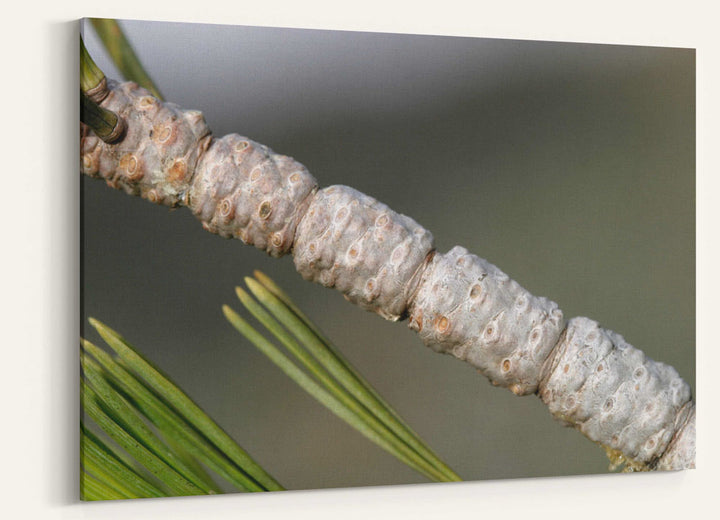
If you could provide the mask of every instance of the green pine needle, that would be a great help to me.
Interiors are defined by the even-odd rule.
[[[314,397],[367,437],[408,465],[433,481],[457,481],[461,480],[405,423],[342,356],[278,286],[262,273],[255,271],[256,279],[246,278],[245,283],[264,308],[240,287],[235,290],[241,302],[256,319],[283,344],[286,349],[308,372],[304,371],[228,307],[223,307],[223,311],[230,322],[284,372]]]
[[[107,484],[94,478],[84,470],[81,474],[81,488],[84,499],[90,501],[105,500],[109,500],[129,498]]]
[[[82,463],[81,488],[83,500],[97,500],[223,493],[215,477],[239,491],[283,490],[282,486],[264,470],[165,375],[144,358],[116,332],[91,317],[90,322],[112,350],[114,355],[85,340],[81,341],[82,367],[81,396],[86,416],[109,438],[106,442],[83,424],[81,432]],[[283,346],[277,347],[226,305],[222,309],[229,322],[286,374],[322,404],[374,443],[431,480],[444,482],[461,480],[407,425],[292,301],[270,278],[256,271],[255,277],[244,280],[256,299],[239,287],[237,294],[244,306]]]
[[[124,428],[122,418],[116,413],[102,405],[103,399],[97,395],[93,389],[89,387],[85,381],[81,381],[81,391],[84,398],[84,409],[88,415],[101,429],[136,460],[145,467],[161,482],[165,484],[172,495],[191,495],[202,494],[202,490],[190,482],[171,466],[166,463],[150,450],[131,433]]]
[[[255,481],[252,486],[253,491],[270,491],[283,490],[282,486],[263,469],[223,430],[166,376],[162,373],[128,344],[119,334],[97,320],[90,318],[90,322],[111,349],[115,351],[126,368],[131,370],[155,392],[160,395],[195,428],[206,437],[234,463],[241,468]]]
[[[259,349],[287,375],[312,396],[365,436],[386,450],[392,453],[406,464],[432,479],[432,475],[424,468],[419,466],[415,461],[396,450],[389,439],[368,426],[362,418],[347,407],[334,395],[324,389],[314,380],[299,368],[286,356],[269,341],[261,335],[229,307],[225,305],[222,310],[230,323]]]
[[[330,351],[350,374],[356,379],[371,396],[373,400],[377,402],[384,408],[394,416],[395,420],[401,424],[406,430],[410,432],[417,442],[421,443],[428,452],[432,451],[424,442],[383,398],[364,378],[356,368],[346,359],[335,345],[327,339],[319,328],[303,313],[283,290],[270,278],[259,270],[255,270],[253,274],[258,281],[269,291],[283,303],[288,309],[292,311],[295,315],[307,328],[311,330],[322,343],[324,348]]]
[[[251,491],[259,490],[257,483],[227,456],[173,409],[168,402],[155,394],[108,354],[88,341],[83,341],[84,350],[98,360],[109,374],[114,384],[118,385],[130,398],[138,409],[158,427],[167,441],[180,457],[179,447],[191,457],[183,457],[188,465],[195,466],[193,459],[200,460],[212,470],[240,490]],[[196,468],[196,473],[201,473],[201,468]],[[212,485],[211,479],[207,484]]]
[[[92,323],[111,348],[121,355],[115,357],[85,339],[81,341],[81,361],[84,377],[80,384],[83,408],[89,420],[107,436],[112,443],[106,443],[83,424],[81,434],[81,458],[83,469],[81,484],[82,497],[86,500],[100,500],[223,493],[222,488],[214,480],[211,472],[239,491],[256,491],[279,490],[284,489],[256,463],[182,391],[141,356],[119,335],[97,320],[91,319]]]
[[[81,460],[84,468],[94,474],[100,472],[111,476],[116,483],[113,487],[130,498],[156,497],[167,496],[164,492],[146,479],[124,462],[120,458],[115,451],[81,424]]]
[[[114,389],[102,372],[98,364],[85,355],[82,360],[83,371],[87,382],[93,389],[110,417],[138,442],[166,465],[171,468],[189,482],[191,486],[186,488],[199,495],[198,490],[204,493],[211,493],[212,489],[181,460],[177,458],[170,448],[155,434],[151,430],[143,420],[142,415],[122,396]]]
[[[117,20],[111,19],[90,18],[89,19],[111,58],[123,76],[128,80],[132,81],[151,92],[157,99],[162,99],[161,93],[145,69],[124,33]]]

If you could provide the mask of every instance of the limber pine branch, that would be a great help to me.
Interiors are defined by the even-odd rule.
[[[276,257],[292,252],[297,270],[305,278],[342,291],[348,300],[393,321],[409,319],[409,325],[431,349],[467,361],[496,384],[519,395],[538,394],[555,418],[605,447],[614,460],[626,460],[633,469],[678,469],[695,467],[695,409],[689,386],[672,367],[649,359],[619,335],[582,316],[566,321],[556,303],[534,296],[492,264],[457,246],[445,254],[435,251],[432,234],[410,218],[397,213],[375,199],[346,186],[332,186],[321,189],[303,164],[237,134],[214,138],[200,113],[160,101],[134,83],[108,82],[110,92],[101,105],[129,122],[121,143],[105,143],[85,126],[81,126],[82,173],[105,179],[110,186],[168,207],[187,206],[209,231],[227,238],[238,238]]]

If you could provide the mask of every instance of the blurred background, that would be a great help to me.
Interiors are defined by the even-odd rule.
[[[695,51],[686,49],[130,21],[120,22],[165,98],[187,108],[201,109],[215,135],[239,132],[305,164],[321,185],[350,184],[412,218],[434,233],[438,250],[445,251],[458,244],[491,261],[534,294],[555,300],[567,317],[585,315],[618,332],[652,358],[672,365],[695,387]],[[233,288],[258,268],[281,285],[430,445],[466,480],[605,473],[609,464],[602,450],[580,434],[557,424],[540,401],[495,388],[467,364],[429,351],[403,323],[389,323],[344,301],[340,294],[302,280],[289,258],[273,259],[253,248],[206,233],[187,209],[169,210],[109,188],[102,181],[82,178],[82,335],[95,342],[101,341],[86,321],[92,315],[117,330],[170,376],[288,489],[421,483],[426,481],[351,429],[297,387],[226,322],[219,308],[226,302],[238,310]],[[94,59],[109,77],[120,78],[89,25],[82,22],[85,43]]]

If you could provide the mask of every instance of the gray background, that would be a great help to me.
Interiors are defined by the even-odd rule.
[[[442,252],[459,243],[498,266],[532,292],[556,300],[567,316],[586,315],[617,331],[651,357],[673,365],[695,387],[695,55],[693,50],[540,42],[137,22],[126,22],[123,27],[167,99],[186,107],[201,109],[215,134],[240,132],[306,164],[322,185],[347,184],[373,196],[431,229]],[[494,388],[465,363],[429,351],[405,325],[388,323],[345,302],[339,294],[305,282],[295,272],[290,258],[272,259],[257,250],[206,233],[186,209],[171,211],[107,188],[102,181],[82,179],[83,317],[94,316],[116,329],[169,374],[282,484],[291,489],[425,482],[423,478],[382,452],[303,393],[225,322],[219,306],[235,302],[233,287],[258,267],[283,286],[378,389],[455,470],[467,480],[606,472],[604,452],[582,436],[555,423],[539,400]],[[107,76],[118,77],[89,27],[85,32],[85,44]],[[85,325],[83,335],[97,342],[95,332]]]

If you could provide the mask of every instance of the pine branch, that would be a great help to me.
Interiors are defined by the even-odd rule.
[[[445,254],[434,251],[432,235],[413,220],[395,212],[373,198],[341,185],[318,190],[315,180],[300,163],[237,134],[213,139],[200,113],[165,104],[132,85],[112,84],[113,99],[103,104],[109,109],[133,116],[134,125],[121,145],[106,145],[85,128],[82,133],[83,173],[105,179],[112,186],[165,206],[188,206],[208,230],[225,237],[239,238],[277,257],[291,252],[302,277],[342,291],[347,299],[390,320],[407,319],[429,347],[469,362],[497,384],[520,395],[537,393],[557,418],[637,465],[651,469],[675,469],[694,466],[694,406],[688,386],[670,366],[650,360],[615,333],[584,317],[566,321],[555,303],[533,296],[496,267],[458,247]]]
[[[114,102],[108,105],[120,113],[132,112],[138,123],[132,136],[116,149],[85,134],[83,164],[94,163],[85,173],[102,176],[124,190],[170,206],[188,204],[206,228],[224,236],[236,236],[276,257],[292,249],[299,272],[305,277],[342,290],[349,299],[391,320],[410,315],[410,324],[430,347],[468,361],[494,381],[518,394],[538,393],[556,417],[576,426],[588,437],[650,467],[693,465],[692,449],[682,442],[695,414],[688,387],[672,368],[647,359],[617,335],[582,317],[566,324],[555,303],[531,295],[494,266],[458,247],[445,256],[433,252],[431,235],[410,219],[398,214],[369,197],[341,185],[316,192],[314,180],[300,164],[235,134],[212,142],[201,115],[162,104],[134,85],[113,85]],[[660,459],[672,443],[671,458]],[[101,172],[99,164],[115,165]],[[678,451],[686,454],[677,461],[673,458]],[[141,141],[146,152],[139,153]]]

